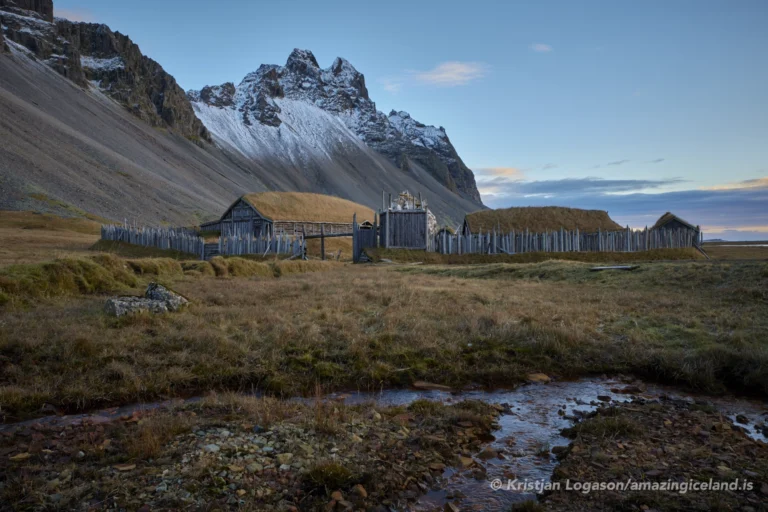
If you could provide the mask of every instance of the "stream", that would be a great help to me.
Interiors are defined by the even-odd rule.
[[[471,399],[506,405],[509,409],[499,417],[500,428],[494,432],[495,439],[489,445],[502,456],[482,462],[487,473],[446,468],[439,490],[428,491],[411,510],[437,510],[455,498],[461,498],[462,510],[508,510],[513,503],[534,499],[536,490],[492,490],[490,482],[498,478],[506,484],[509,480],[548,482],[557,464],[551,448],[568,445],[569,440],[561,436],[562,429],[572,426],[575,418],[593,411],[609,397],[615,402],[630,401],[635,396],[651,399],[681,400],[711,405],[756,440],[768,443],[768,429],[758,430],[756,426],[768,423],[768,402],[731,397],[716,397],[684,393],[671,387],[648,385],[642,393],[628,394],[618,392],[626,387],[626,382],[612,379],[584,379],[576,381],[523,385],[514,390],[449,392],[426,390],[386,390],[381,392],[331,393],[326,398],[352,405],[374,402],[381,406],[407,405],[420,398],[450,403]],[[32,424],[65,425],[84,421],[97,423],[113,421],[136,413],[196,401],[200,398],[187,399],[113,408],[86,414],[63,416],[51,416],[14,424],[0,425],[0,433]],[[745,416],[748,424],[738,424],[736,416]],[[550,455],[541,455],[545,449]]]

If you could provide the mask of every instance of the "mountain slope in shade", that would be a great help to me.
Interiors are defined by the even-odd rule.
[[[10,54],[0,55],[0,209],[35,210],[66,214],[81,210],[115,220],[129,219],[147,223],[194,224],[217,217],[238,197],[245,193],[270,190],[317,192],[336,195],[376,208],[381,204],[381,190],[397,192],[403,189],[422,192],[443,222],[459,223],[465,212],[476,209],[475,204],[452,193],[423,169],[415,166],[412,175],[406,175],[383,157],[360,142],[328,146],[323,154],[308,151],[291,159],[269,157],[247,158],[238,151],[195,143],[173,131],[159,130],[142,121],[97,88],[82,88],[60,75],[45,64],[12,45]]]
[[[269,95],[241,97],[239,88],[232,84],[200,90],[194,106],[201,112],[208,108],[207,122],[238,136],[214,144],[185,94],[160,65],[142,55],[130,39],[102,25],[71,22],[53,17],[51,0],[0,0],[3,38],[9,51],[0,56],[0,209],[27,209],[69,214],[85,211],[115,220],[130,219],[148,223],[192,224],[215,218],[241,194],[268,190],[314,192],[335,195],[376,208],[381,204],[381,192],[421,191],[441,221],[457,225],[468,211],[476,210],[480,204],[452,191],[435,177],[434,168],[409,158],[406,172],[362,140],[337,113],[285,94],[276,74],[268,76],[257,85]],[[242,101],[241,118],[231,118],[225,109]],[[326,100],[341,106],[345,95],[339,94]],[[355,78],[337,78],[354,86]]]
[[[321,69],[311,51],[295,49],[290,55],[285,66],[263,65],[256,71],[247,75],[237,87],[230,83],[187,92],[197,114],[219,143],[235,149],[248,157],[274,153],[287,140],[291,149],[323,152],[335,144],[354,144],[350,139],[357,139],[385,156],[407,174],[416,165],[427,171],[450,190],[480,205],[480,198],[473,175],[460,158],[443,128],[427,126],[416,121],[406,112],[392,112],[388,116],[377,110],[367,91],[364,76],[343,58],[337,58],[329,68]]]

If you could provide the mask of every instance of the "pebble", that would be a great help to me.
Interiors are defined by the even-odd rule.
[[[204,446],[204,450],[211,453],[216,453],[220,451],[220,449],[219,445],[215,444],[209,444]]]

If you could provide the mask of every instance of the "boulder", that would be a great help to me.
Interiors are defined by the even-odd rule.
[[[188,305],[189,301],[182,296],[172,291],[157,283],[150,283],[145,294],[145,298],[165,303],[169,311],[177,311]]]
[[[116,297],[108,300],[105,305],[105,311],[108,315],[118,317],[140,313],[148,312],[153,313],[167,313],[168,309],[165,302],[139,297]]]
[[[176,312],[188,305],[189,301],[185,298],[156,283],[151,283],[145,293],[145,297],[135,297],[129,296],[112,298],[107,301],[105,305],[105,311],[108,315],[119,317],[141,313],[161,313]]]

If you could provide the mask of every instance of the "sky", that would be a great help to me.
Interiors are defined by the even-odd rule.
[[[336,56],[344,57],[365,75],[367,88],[380,111],[405,110],[422,123],[445,127],[460,156],[475,173],[484,204],[493,207],[557,205],[607,210],[617,222],[634,227],[649,225],[668,210],[703,228],[706,237],[739,240],[768,240],[768,0],[560,1],[389,1],[385,2],[280,0],[272,2],[189,0],[106,2],[102,0],[55,0],[56,15],[76,20],[103,23],[127,35],[174,76],[185,90],[232,81],[236,84],[262,63],[284,64],[293,48],[311,49],[322,67],[329,67]]]

